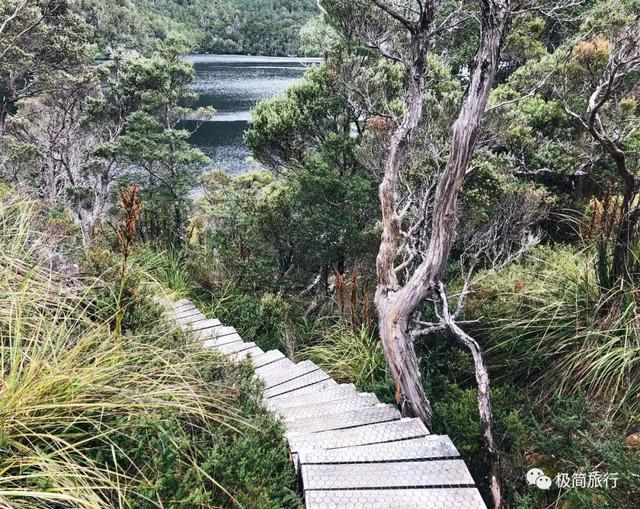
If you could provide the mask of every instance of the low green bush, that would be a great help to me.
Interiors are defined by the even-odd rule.
[[[200,355],[201,377],[210,385],[223,384],[233,396],[229,403],[241,419],[236,423],[229,421],[224,425],[212,427],[197,427],[171,416],[144,416],[134,424],[132,432],[119,442],[120,454],[140,466],[144,480],[128,500],[129,505],[138,509],[151,509],[160,506],[179,509],[243,507],[249,509],[295,509],[300,507],[300,500],[295,490],[295,477],[283,436],[284,430],[271,414],[262,408],[259,390],[252,378],[252,370],[248,364],[235,367],[212,362],[210,351]]]
[[[565,509],[632,509],[640,504],[637,474],[640,468],[640,456],[637,449],[625,447],[625,430],[631,423],[623,424],[603,417],[603,409],[583,397],[567,398],[555,397],[547,403],[528,396],[513,385],[500,385],[493,388],[494,435],[500,452],[500,464],[507,507],[518,509],[536,509],[544,507],[561,507]],[[464,389],[454,384],[449,384],[435,402],[432,432],[449,434],[482,491],[488,496],[487,472],[488,466],[477,414],[476,391],[472,388]],[[526,472],[533,467],[540,468],[553,479],[560,473],[588,475],[591,471],[618,475],[617,486],[599,489],[576,488],[559,490],[555,483],[548,492],[526,483]]]

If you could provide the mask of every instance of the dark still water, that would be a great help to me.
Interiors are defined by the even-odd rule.
[[[192,143],[203,151],[212,161],[210,168],[219,168],[231,174],[238,174],[259,167],[257,163],[251,160],[251,154],[244,144],[243,135],[250,117],[250,111],[259,101],[280,94],[288,87],[301,79],[307,67],[319,61],[314,59],[239,56],[229,55],[192,55],[186,58],[195,64],[196,80],[193,88],[200,96],[198,106],[212,106],[218,111],[211,121],[204,122],[192,137]]]

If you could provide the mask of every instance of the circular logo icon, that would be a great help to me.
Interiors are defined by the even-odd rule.
[[[546,490],[550,489],[552,482],[551,478],[545,475],[542,475],[538,476],[535,482],[536,485],[539,489]]]
[[[527,480],[530,485],[536,484],[536,481],[539,477],[544,476],[544,472],[541,469],[537,468],[532,468],[527,472],[526,476]]]

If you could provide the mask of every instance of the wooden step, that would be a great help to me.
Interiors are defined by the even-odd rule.
[[[299,406],[287,407],[277,410],[277,413],[285,419],[285,423],[291,420],[301,419],[313,417],[317,417],[350,411],[355,409],[373,406],[379,404],[379,401],[374,394],[366,393],[362,393],[346,397],[342,399],[319,403],[315,402]]]
[[[274,362],[255,368],[255,372],[257,379],[262,375],[268,374],[272,372],[276,372],[280,371],[284,369],[292,369],[295,367],[295,363],[287,358],[284,357]]]
[[[278,398],[265,401],[266,406],[270,409],[275,410],[296,407],[307,406],[316,403],[320,403],[342,399],[357,395],[354,384],[341,384],[337,386],[321,392],[309,394],[305,393],[297,395],[291,395],[286,398]]]
[[[192,315],[188,317],[182,318],[177,320],[180,325],[184,327],[184,326],[195,327],[199,323],[207,320],[206,316],[202,314],[198,314],[196,315]]]
[[[173,304],[173,308],[177,310],[179,309],[192,308],[196,309],[196,307],[190,300],[186,299],[180,299]]]
[[[229,356],[232,360],[239,361],[243,360],[249,357],[253,357],[263,355],[264,351],[258,347],[254,346],[252,348],[235,353],[230,354]]]
[[[216,319],[210,319],[199,322],[193,326],[183,326],[188,330],[196,337],[200,337],[200,335],[204,332],[212,329],[221,327],[221,323]]]
[[[474,486],[474,482],[463,460],[456,459],[446,460],[388,462],[372,463],[328,464],[303,464],[301,468],[302,479],[305,490],[368,489],[418,488],[452,486]]]
[[[429,435],[422,438],[398,441],[386,443],[328,450],[324,449],[299,450],[299,464],[361,463],[388,461],[417,460],[459,458],[459,453],[448,436],[444,435]]]
[[[371,508],[380,509],[487,509],[476,488],[457,488],[421,489],[393,489],[389,490],[379,489],[357,490],[305,490],[305,509],[367,509]]]
[[[322,392],[329,389],[336,387],[338,385],[333,379],[328,379],[321,382],[306,386],[298,388],[293,391],[288,392],[274,396],[269,397],[263,396],[263,401],[267,401],[277,399],[287,399],[291,397],[296,397],[301,395],[305,395],[309,394]]]
[[[296,391],[302,390],[310,386],[325,382],[331,381],[335,384],[325,372],[321,370],[316,370],[306,374],[264,390],[264,396],[267,398],[271,398],[284,395]]]
[[[252,363],[256,370],[261,367],[263,367],[282,359],[287,359],[280,351],[276,350],[270,350],[264,354],[253,359]]]
[[[194,308],[192,309],[188,309],[184,311],[177,311],[173,313],[172,318],[182,324],[182,321],[190,319],[194,317],[198,318],[206,316],[198,310]]]
[[[258,377],[262,380],[266,389],[268,389],[282,384],[288,381],[298,378],[302,376],[319,370],[320,368],[311,361],[304,361],[298,364],[294,364],[292,367],[288,367],[281,369],[273,369],[265,371],[261,371],[257,372]]]
[[[210,339],[203,342],[203,348],[216,348],[228,344],[232,343],[243,342],[239,335],[229,335],[218,338]]]
[[[293,432],[298,431],[312,433],[350,428],[362,425],[393,421],[402,418],[399,412],[395,407],[380,404],[375,406],[355,409],[350,411],[325,415],[294,419],[285,421],[285,427],[288,431]]]
[[[429,432],[421,421],[416,418],[406,418],[396,421],[367,425],[341,430],[310,433],[288,432],[286,435],[291,451],[296,453],[300,450],[312,448],[327,449],[333,449],[390,442],[427,436]]]
[[[201,338],[204,334],[208,335],[205,337],[220,337],[233,334],[237,334],[236,328],[232,327],[219,325],[215,325],[212,327],[205,327],[204,330],[200,330],[200,323],[195,323],[197,324],[193,324],[192,328],[194,332],[199,332]]]
[[[227,355],[242,352],[248,350],[255,347],[255,343],[249,342],[233,342],[235,343],[230,343],[216,347],[214,348],[223,354]]]

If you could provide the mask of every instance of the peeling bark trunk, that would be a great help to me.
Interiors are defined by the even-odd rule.
[[[595,112],[589,131],[595,140],[599,142],[605,151],[614,161],[618,173],[623,182],[624,189],[620,214],[620,219],[618,223],[612,261],[609,273],[609,279],[610,285],[614,286],[622,280],[626,283],[631,283],[633,278],[631,272],[631,255],[635,241],[638,218],[638,210],[632,210],[632,205],[637,194],[638,188],[636,177],[629,169],[627,165],[625,152],[606,134]]]
[[[8,116],[8,112],[4,106],[0,106],[0,138],[1,138],[5,135],[6,129],[6,124]]]
[[[490,465],[489,472],[489,483],[492,499],[494,503],[494,508],[502,508],[501,485],[498,451],[493,438],[492,427],[493,420],[491,402],[490,381],[482,350],[476,340],[467,334],[454,322],[449,322],[449,328],[459,342],[471,352],[474,362],[477,387],[477,404],[480,417],[481,429]]]
[[[410,318],[424,300],[436,287],[449,256],[456,232],[458,196],[475,147],[478,133],[499,63],[499,58],[511,10],[511,0],[483,0],[481,31],[477,51],[471,66],[470,83],[457,119],[453,125],[450,155],[445,169],[436,186],[432,219],[432,232],[424,260],[402,286],[398,281],[394,266],[399,242],[400,220],[398,216],[396,195],[403,157],[411,137],[420,121],[424,91],[424,79],[427,39],[423,32],[411,32],[411,60],[407,65],[408,90],[407,95],[407,114],[392,136],[380,191],[383,219],[383,232],[377,260],[378,282],[375,299],[380,325],[380,334],[386,357],[397,387],[397,399],[405,415],[420,417],[429,425],[432,413],[420,380],[420,373],[408,327]]]
[[[411,138],[418,126],[422,115],[424,92],[424,77],[426,69],[427,37],[428,21],[423,31],[412,33],[410,42],[411,60],[407,66],[408,91],[406,101],[407,109],[403,120],[392,135],[383,179],[379,189],[382,212],[383,228],[381,242],[377,258],[378,283],[374,299],[378,314],[380,335],[386,359],[396,386],[396,400],[404,416],[419,417],[429,425],[432,417],[432,410],[421,383],[421,377],[412,339],[408,332],[408,321],[412,308],[407,306],[405,296],[398,294],[399,286],[394,266],[400,230],[400,219],[397,212],[397,188],[404,156]]]

